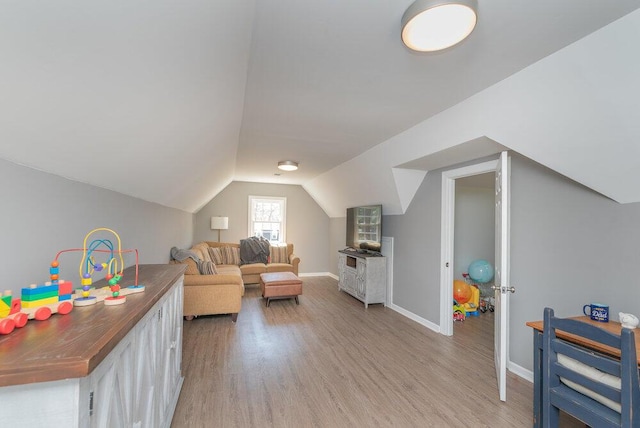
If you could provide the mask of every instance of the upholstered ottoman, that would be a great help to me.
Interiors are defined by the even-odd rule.
[[[296,304],[299,304],[298,296],[302,293],[302,282],[293,272],[274,272],[270,273],[260,273],[260,285],[262,293],[262,297],[267,299],[266,304],[267,308],[270,304],[270,301],[274,299],[295,298]]]

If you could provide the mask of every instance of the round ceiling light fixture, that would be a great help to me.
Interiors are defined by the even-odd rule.
[[[288,161],[282,161],[278,162],[278,167],[280,170],[287,171],[294,171],[298,169],[298,162],[292,161],[286,160]]]
[[[401,19],[402,31],[401,35],[403,43],[412,50],[423,52],[431,52],[448,48],[464,40],[475,28],[477,21],[477,0],[416,0],[406,11]]]

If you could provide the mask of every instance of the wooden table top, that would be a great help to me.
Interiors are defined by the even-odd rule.
[[[90,374],[97,366],[183,274],[186,265],[159,265],[139,265],[139,284],[145,286],[145,292],[128,295],[126,303],[115,306],[106,306],[102,303],[84,307],[76,307],[67,315],[54,314],[48,320],[42,321],[30,320],[25,327],[15,330],[8,335],[0,335],[0,386],[6,386],[84,377]],[[126,286],[134,284],[135,266],[125,269],[121,285]],[[96,289],[108,285],[103,279],[95,283]]]
[[[558,331],[556,336],[565,339],[586,347],[611,356],[620,357],[620,351],[589,340],[585,340],[577,336],[559,331]],[[622,327],[620,323],[615,321],[603,322],[593,321],[589,316],[579,316],[570,318],[590,324],[620,336]],[[640,330],[634,328],[634,332],[636,347],[636,353],[638,361],[638,365],[640,366]],[[526,322],[526,325],[538,331],[543,332],[543,320]]]

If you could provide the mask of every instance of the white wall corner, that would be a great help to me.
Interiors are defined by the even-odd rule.
[[[405,213],[412,200],[427,174],[427,171],[417,170],[413,169],[397,168],[393,167],[392,170],[398,196],[403,214]]]
[[[387,307],[412,320],[424,326],[437,333],[440,333],[440,326],[426,319],[419,316],[412,312],[407,310],[400,306],[393,304],[387,304]]]

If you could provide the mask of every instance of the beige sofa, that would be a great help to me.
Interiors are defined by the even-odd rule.
[[[258,284],[260,280],[260,273],[269,272],[294,272],[297,276],[300,259],[293,254],[293,244],[288,244],[286,253],[289,263],[254,263],[240,266],[236,264],[215,264],[216,274],[204,275],[200,273],[197,263],[191,257],[179,262],[175,261],[171,263],[181,263],[187,265],[184,278],[184,307],[183,314],[188,321],[199,315],[230,314],[234,323],[241,309],[242,299],[245,290],[244,284]],[[202,242],[195,245],[190,249],[203,261],[212,261],[209,251],[209,247],[227,247],[236,248],[239,252],[239,244],[234,243]]]
[[[260,273],[273,272],[291,272],[298,276],[298,269],[300,261],[299,257],[294,254],[294,245],[290,243],[286,245],[286,262],[282,262],[274,263],[270,262],[266,264],[262,263],[256,263],[241,265],[239,266],[244,284],[260,284]],[[210,247],[230,247],[237,248],[239,252],[240,243],[224,243],[208,241],[204,242]],[[197,245],[203,245],[201,243]]]

